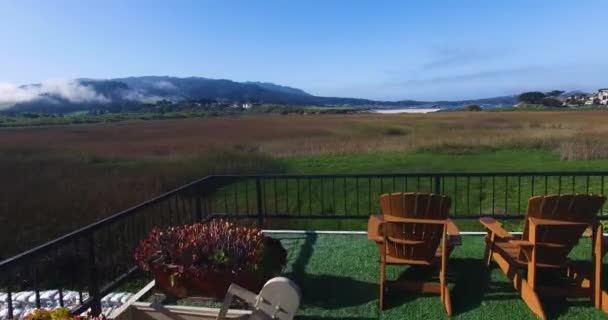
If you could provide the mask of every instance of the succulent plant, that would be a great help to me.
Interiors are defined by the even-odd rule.
[[[222,219],[217,219],[206,223],[179,226],[162,229],[157,228],[152,230],[146,238],[140,241],[135,251],[135,259],[142,270],[150,271],[155,267],[161,266],[178,278],[185,275],[197,277],[202,277],[215,271],[229,271],[235,274],[246,271],[263,274],[278,273],[285,263],[286,253],[282,247],[274,245],[277,241],[263,235],[261,230],[237,225]],[[279,270],[269,270],[278,266]],[[273,260],[270,264],[268,260]]]

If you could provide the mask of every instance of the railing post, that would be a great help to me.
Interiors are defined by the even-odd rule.
[[[8,319],[14,319],[14,313],[13,304],[12,293],[10,287],[9,288],[7,294],[7,300],[6,298],[8,310]]]
[[[94,236],[94,232],[92,232],[88,235],[88,239],[89,271],[89,295],[92,300],[91,307],[91,311],[94,316],[98,316],[101,312],[101,298],[99,288],[99,278],[96,261],[95,243]]]
[[[435,194],[441,194],[441,176],[437,175],[436,174],[433,178],[434,183],[433,192]]]
[[[262,200],[262,192],[261,181],[260,177],[256,177],[256,187],[257,217],[258,228],[262,229],[263,228],[264,220],[264,216]]]

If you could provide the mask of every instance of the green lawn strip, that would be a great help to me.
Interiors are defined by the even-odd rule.
[[[289,172],[306,174],[335,173],[398,173],[421,172],[489,172],[512,171],[551,171],[608,170],[608,160],[582,160],[564,161],[550,151],[542,149],[509,148],[499,149],[483,148],[459,152],[424,151],[411,153],[392,152],[382,153],[352,154],[336,154],[292,157],[283,159]]]
[[[564,171],[592,170],[597,171],[608,169],[608,160],[580,161],[562,161],[550,152],[536,149],[522,150],[501,149],[497,150],[486,149],[476,152],[471,151],[464,154],[442,153],[423,153],[405,154],[397,153],[317,156],[283,159],[281,167],[287,168],[287,172],[303,174],[421,172],[439,172]],[[339,221],[341,216],[360,216],[364,219],[371,213],[379,213],[378,198],[380,194],[392,192],[433,192],[433,181],[429,178],[404,177],[325,178],[303,177],[286,179],[278,178],[263,179],[261,183],[263,205],[262,210],[265,216],[282,215],[324,215]],[[452,198],[452,215],[473,217],[480,214],[495,214],[499,216],[524,215],[528,199],[531,195],[566,193],[606,193],[608,182],[599,177],[574,177],[566,175],[562,177],[447,177],[442,180],[440,192]],[[257,211],[255,179],[248,179],[223,187],[216,193],[212,202],[214,212],[223,212],[254,215]],[[295,228],[327,229],[330,225],[343,229],[357,225],[352,223],[343,223],[342,227],[334,222],[290,221]],[[482,230],[477,223],[462,221],[463,231]]]
[[[424,296],[395,293],[389,296],[387,309],[380,316],[377,306],[378,254],[375,245],[363,236],[351,235],[287,235],[275,234],[274,237],[282,239],[283,245],[288,251],[288,265],[284,273],[302,286],[303,300],[298,319],[377,319],[379,315],[381,319],[448,319],[437,296]],[[483,247],[483,236],[464,236],[463,245],[456,250],[449,262],[451,293],[456,319],[537,319],[526,306],[503,273],[495,265],[489,273],[482,263]],[[603,314],[594,308],[589,300],[582,299],[546,303],[547,312],[555,319],[597,319],[604,318]],[[391,266],[388,271],[388,279],[395,279],[401,275],[419,278],[426,276],[426,272],[399,266]],[[589,258],[589,241],[582,241],[570,256],[576,259]]]

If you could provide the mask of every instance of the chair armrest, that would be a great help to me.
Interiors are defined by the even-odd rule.
[[[526,240],[509,240],[509,243],[520,247],[534,247],[534,244]]]
[[[368,221],[367,230],[367,235],[369,240],[378,241],[382,241],[383,239],[383,233],[381,229],[384,222],[384,219],[382,215],[378,214],[369,217]]]
[[[460,236],[460,233],[459,229],[455,223],[450,219],[448,219],[447,222],[447,234],[450,236]]]
[[[450,219],[448,219],[446,224],[448,245],[450,247],[460,246],[462,244],[462,240],[459,229],[455,223]]]
[[[501,223],[500,223],[494,219],[489,217],[483,217],[485,218],[480,218],[479,221],[486,229],[493,233],[500,238],[513,238],[513,236],[507,231],[503,228]]]

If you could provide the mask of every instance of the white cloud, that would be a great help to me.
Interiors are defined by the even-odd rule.
[[[105,103],[111,101],[106,97],[96,92],[92,87],[83,85],[73,80],[54,80],[44,82],[38,85],[19,86],[9,83],[0,83],[0,105],[10,105],[18,103],[27,102],[39,99],[44,99],[46,95],[57,96],[74,103],[93,102]]]

